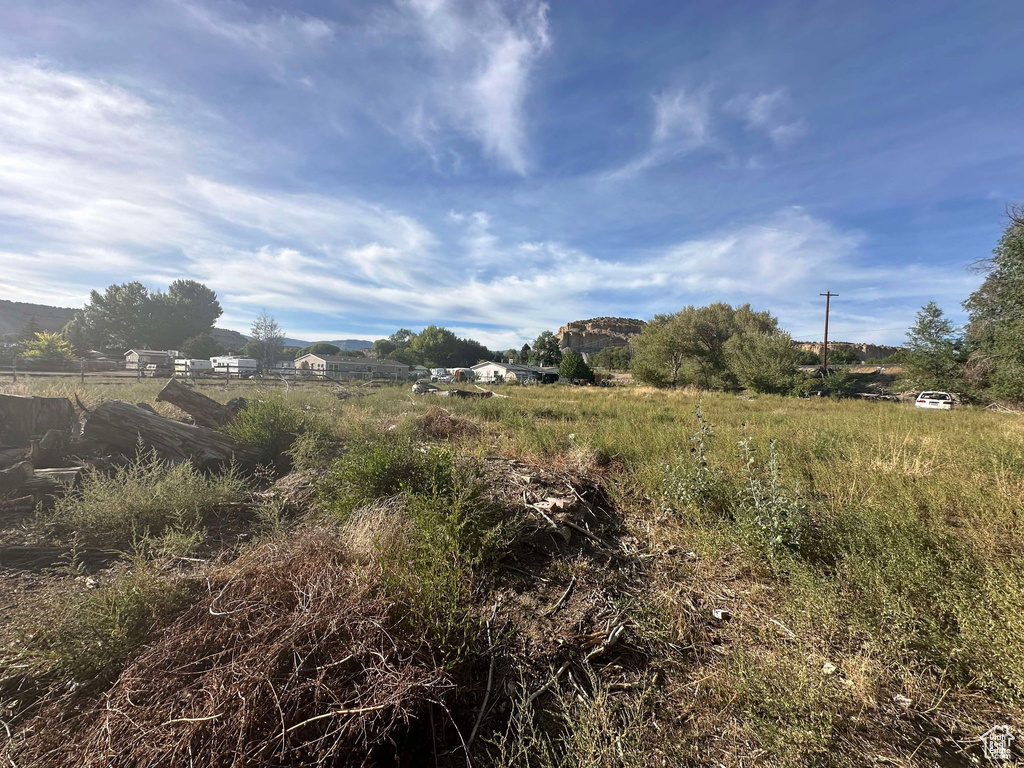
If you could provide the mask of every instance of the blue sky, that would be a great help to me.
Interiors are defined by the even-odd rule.
[[[0,297],[77,307],[91,288],[138,278],[155,289],[180,276],[202,280],[218,291],[226,312],[220,325],[242,330],[265,307],[297,338],[380,337],[398,328],[440,323],[500,349],[572,320],[601,315],[641,317],[718,300],[770,309],[798,339],[820,336],[824,290],[833,290],[832,338],[898,343],[918,307],[933,299],[960,320],[959,303],[981,279],[966,267],[989,253],[1001,230],[1005,203],[1024,199],[1024,64],[1019,51],[1024,22],[1016,2],[522,2],[431,0],[260,3],[237,0],[175,0],[119,2],[0,0]]]

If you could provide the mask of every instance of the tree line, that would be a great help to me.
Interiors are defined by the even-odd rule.
[[[939,389],[965,394],[979,400],[1024,400],[1024,205],[1010,205],[1007,210],[1007,224],[990,258],[974,263],[973,268],[985,274],[984,282],[962,304],[969,317],[964,327],[957,327],[934,301],[919,310],[914,324],[909,331],[902,355],[907,381],[920,388]]]

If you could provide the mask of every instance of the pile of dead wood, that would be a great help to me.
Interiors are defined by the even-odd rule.
[[[75,484],[86,467],[97,465],[97,459],[115,454],[133,456],[141,448],[171,462],[188,461],[205,470],[233,462],[243,466],[255,464],[260,454],[257,447],[238,441],[219,429],[231,420],[244,401],[233,402],[233,407],[222,405],[176,379],[171,379],[157,396],[157,400],[172,404],[191,416],[192,424],[164,417],[146,403],[136,404],[115,400],[87,409],[79,403],[85,417],[80,421],[74,405],[67,398],[24,396],[0,394],[0,510],[26,511],[34,508],[37,502]]]
[[[424,380],[419,380],[412,385],[413,394],[419,395],[428,394],[440,396],[467,398],[509,397],[506,395],[501,395],[489,390],[478,387],[475,388],[480,391],[476,392],[455,388],[449,389],[442,389]]]

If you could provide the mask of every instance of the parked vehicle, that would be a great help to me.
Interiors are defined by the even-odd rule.
[[[205,376],[213,373],[214,367],[212,361],[208,359],[177,359],[175,362],[175,375],[180,376]]]
[[[926,391],[920,393],[916,399],[915,406],[919,408],[942,409],[950,410],[954,407],[955,399],[950,393],[938,391]]]

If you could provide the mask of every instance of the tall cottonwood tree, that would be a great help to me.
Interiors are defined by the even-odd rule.
[[[736,386],[739,380],[729,367],[725,343],[737,333],[772,334],[777,333],[777,320],[766,311],[756,312],[747,303],[735,308],[726,303],[719,302],[703,307],[688,306],[674,314],[656,315],[633,340],[632,374],[640,381],[660,386],[696,385],[703,388]]]
[[[970,355],[966,374],[976,388],[989,396],[1019,400],[1024,399],[1024,205],[1012,205],[1007,209],[1008,223],[990,259],[978,263],[976,267],[987,275],[984,282],[963,304],[970,318],[966,328],[966,340]]]
[[[166,292],[152,293],[139,281],[110,285],[104,292],[92,290],[89,303],[65,326],[65,334],[77,348],[91,347],[117,356],[132,348],[177,348],[187,339],[209,331],[222,312],[216,293],[201,283],[190,280],[177,280],[172,283]]]

